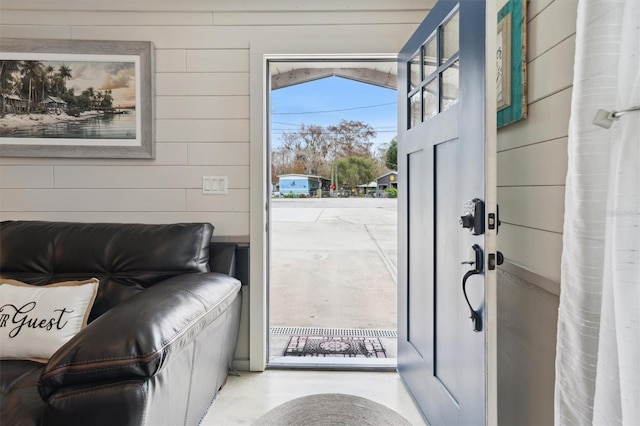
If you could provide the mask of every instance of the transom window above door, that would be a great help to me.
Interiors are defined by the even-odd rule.
[[[408,89],[407,104],[409,121],[406,128],[411,128],[447,110],[458,102],[459,92],[459,13],[457,9],[449,16],[448,16],[428,40],[419,49],[409,62],[408,67]]]

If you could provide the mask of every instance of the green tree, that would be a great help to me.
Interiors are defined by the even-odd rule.
[[[397,140],[394,138],[391,142],[385,156],[385,164],[387,168],[394,171],[397,170]]]
[[[339,180],[342,187],[354,188],[362,184],[366,184],[373,180],[374,176],[374,163],[373,159],[353,156],[338,160],[337,165]]]

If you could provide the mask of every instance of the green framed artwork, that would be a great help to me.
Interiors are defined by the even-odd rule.
[[[497,71],[496,87],[497,91],[497,124],[499,128],[523,119],[527,117],[527,91],[526,68],[526,0],[510,0],[501,9],[498,14],[496,53]]]

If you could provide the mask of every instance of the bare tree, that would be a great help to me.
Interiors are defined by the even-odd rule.
[[[315,125],[305,125],[303,123],[297,131],[283,134],[282,139],[283,143],[282,148],[287,151],[291,152],[293,156],[293,163],[299,162],[303,164],[305,174],[316,175],[321,175],[327,168],[327,156],[329,152],[331,141],[327,133],[321,126]]]
[[[307,125],[303,124],[296,130],[283,133],[280,146],[272,152],[272,161],[274,177],[281,174],[294,173],[333,177],[334,168],[340,158],[355,157],[373,159],[371,139],[377,134],[370,125],[357,121],[342,120],[339,124],[325,128],[318,125]]]
[[[352,157],[371,158],[372,156],[371,148],[373,145],[372,139],[376,136],[375,130],[368,124],[358,121],[341,120],[338,125],[330,126],[326,129],[332,133],[333,141],[333,147],[335,155],[334,161],[340,158]]]

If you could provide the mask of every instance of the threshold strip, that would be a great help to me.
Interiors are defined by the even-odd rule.
[[[328,328],[306,327],[270,327],[270,334],[275,335],[308,336],[334,336],[357,337],[378,337],[397,338],[397,330],[379,329]]]

